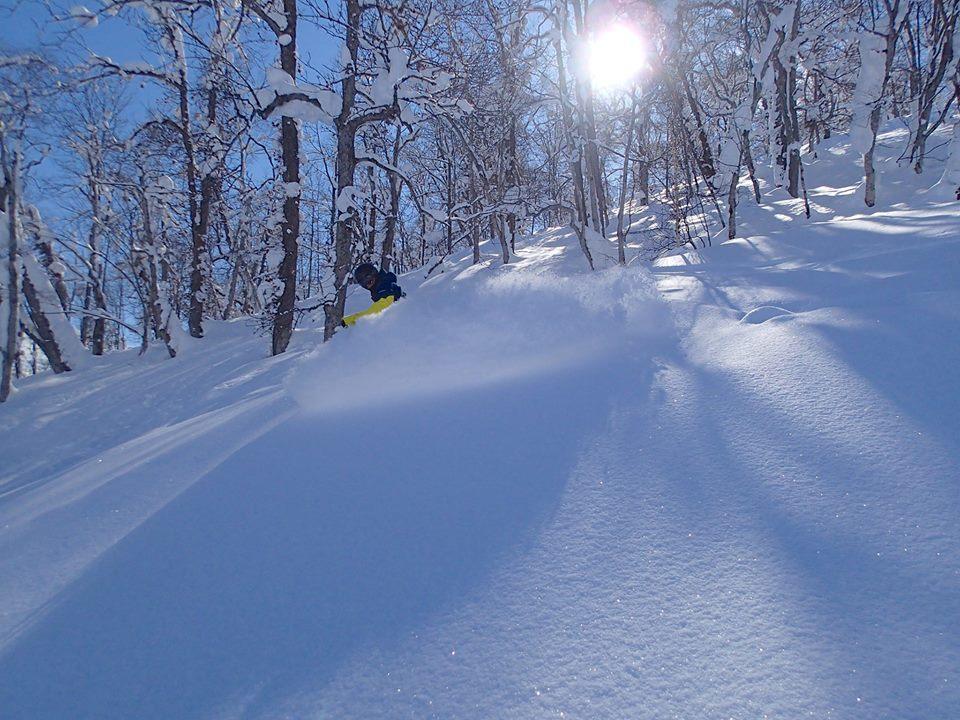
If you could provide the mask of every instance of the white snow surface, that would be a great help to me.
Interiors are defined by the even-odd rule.
[[[0,711],[3,718],[726,718],[951,718],[960,706],[960,597],[960,217],[956,205],[919,191],[910,169],[891,169],[889,137],[880,135],[878,168],[895,202],[867,211],[858,202],[850,147],[838,138],[806,170],[814,217],[804,220],[800,201],[766,198],[764,207],[741,204],[743,238],[645,266],[609,267],[615,248],[592,242],[600,270],[590,275],[571,234],[557,229],[526,240],[505,268],[490,247],[480,267],[458,258],[424,281],[420,272],[399,279],[409,297],[320,345],[318,329],[305,322],[285,356],[265,358],[267,342],[242,321],[216,324],[174,361],[162,349],[108,356],[80,372],[29,380],[0,412]],[[369,302],[354,292],[349,310]]]

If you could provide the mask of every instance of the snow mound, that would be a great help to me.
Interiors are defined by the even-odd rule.
[[[741,318],[740,322],[746,324],[760,324],[772,319],[785,316],[793,316],[792,312],[780,307],[769,305],[766,305],[755,308],[748,312]]]

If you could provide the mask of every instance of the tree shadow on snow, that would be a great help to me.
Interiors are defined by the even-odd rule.
[[[720,543],[730,543],[747,557],[758,555],[776,560],[777,577],[754,577],[755,588],[771,599],[759,607],[773,616],[772,637],[750,639],[777,655],[781,626],[807,652],[816,648],[813,667],[794,667],[796,688],[812,684],[823,696],[821,703],[842,713],[862,710],[886,717],[939,717],[957,702],[955,681],[960,635],[952,619],[960,612],[957,578],[949,572],[959,558],[944,557],[942,567],[931,561],[931,539],[925,536],[927,518],[911,514],[938,500],[919,495],[915,503],[903,501],[910,496],[909,484],[892,498],[889,491],[901,484],[895,470],[886,469],[757,397],[738,391],[724,375],[687,365],[678,372],[680,394],[699,399],[673,410],[670,396],[646,412],[663,426],[692,428],[681,453],[672,453],[648,444],[640,485],[625,489],[624,507],[635,504],[637,512],[649,511],[651,494],[695,536],[708,538],[704,553],[719,553],[709,570],[718,571],[726,562]],[[724,583],[735,582],[742,570],[737,563],[730,563],[731,578],[720,575]],[[957,536],[933,540],[932,546],[956,547]],[[926,559],[903,552],[921,546]],[[704,638],[716,629],[704,626]]]
[[[466,600],[496,565],[525,548],[554,511],[574,465],[580,439],[596,432],[608,417],[607,394],[596,390],[598,383],[617,383],[615,378],[588,377],[569,371],[533,381],[529,378],[431,401],[288,421],[240,451],[116,545],[9,644],[0,661],[0,703],[4,718],[147,718],[256,717],[273,711],[298,692],[321,690],[352,654],[371,647],[387,650],[436,613]]]

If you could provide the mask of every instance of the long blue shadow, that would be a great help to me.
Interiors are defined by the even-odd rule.
[[[203,718],[233,707],[256,717],[302,689],[322,689],[349,655],[364,648],[389,648],[434,614],[467,599],[496,565],[523,551],[555,509],[577,459],[578,446],[606,423],[611,388],[626,381],[622,372],[600,367],[585,376],[581,370],[473,391],[419,405],[412,403],[331,416],[292,419],[243,449],[109,551],[8,646],[0,661],[0,706],[4,720],[60,718]]]

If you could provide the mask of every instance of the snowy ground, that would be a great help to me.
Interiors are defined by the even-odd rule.
[[[586,273],[574,241],[560,230],[530,239],[512,266],[454,264],[423,284],[405,277],[408,299],[318,348],[316,329],[299,331],[292,353],[271,360],[245,323],[221,324],[177,361],[122,353],[78,374],[29,381],[0,413],[0,710],[2,718],[865,718],[953,718],[960,710],[960,220],[956,204],[917,190],[917,179],[887,163],[877,212],[865,212],[855,197],[857,169],[840,141],[807,169],[815,215],[807,222],[793,200],[745,210],[743,239],[642,267]]]

